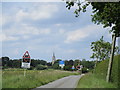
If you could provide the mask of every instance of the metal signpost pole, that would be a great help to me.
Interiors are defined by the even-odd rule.
[[[24,78],[26,75],[26,69],[24,69]]]

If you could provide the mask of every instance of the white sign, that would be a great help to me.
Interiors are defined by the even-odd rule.
[[[20,67],[25,68],[30,68],[30,63],[26,63],[22,62],[22,66]]]
[[[62,69],[65,65],[63,64],[59,64],[59,65]]]
[[[24,68],[30,68],[30,65],[31,61],[30,56],[27,50],[23,56],[22,63],[21,67]]]

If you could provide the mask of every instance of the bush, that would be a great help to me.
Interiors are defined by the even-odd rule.
[[[66,67],[65,65],[63,69],[65,70],[72,71],[71,67],[72,69],[72,65],[67,65]]]
[[[85,68],[82,68],[82,73],[87,73],[88,72],[87,68],[83,67]]]
[[[61,69],[61,66],[60,68],[58,63],[56,63],[51,67],[54,69]]]
[[[34,70],[34,67],[32,66],[29,66],[31,67],[26,69],[28,70]]]
[[[36,70],[43,70],[47,69],[47,67],[43,65],[37,65],[36,68]]]

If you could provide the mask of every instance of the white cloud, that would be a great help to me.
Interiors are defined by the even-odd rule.
[[[67,0],[63,1],[65,0],[4,0],[1,2],[65,2]]]
[[[62,25],[62,24],[57,23],[59,24],[56,24],[54,25],[58,27]]]
[[[45,5],[38,4],[34,5],[34,7],[28,9],[28,11],[23,10],[25,9],[20,9],[16,14],[16,20],[19,21],[23,20],[24,19],[40,20],[43,19],[51,18],[54,13],[58,11],[57,5]]]
[[[33,3],[31,7],[27,7],[27,5],[25,9],[23,4],[23,8],[22,5],[17,7],[11,8],[10,10],[15,12],[10,13],[6,13],[8,12],[2,14],[3,21],[2,19],[2,21],[3,25],[9,22],[16,22],[14,23],[22,22],[22,20],[27,20],[25,19],[30,20],[39,20],[51,18],[55,13],[56,11],[57,13],[58,9],[57,5],[53,4],[47,4]],[[27,4],[28,6],[30,5],[28,4]]]
[[[2,34],[0,35],[3,39],[3,41],[20,40],[19,39],[19,38],[24,39],[28,39],[34,36],[41,35],[47,35],[51,33],[51,30],[48,28],[37,28],[29,25],[24,24],[20,25],[19,26],[17,25],[11,26],[13,27],[6,30],[3,30],[4,34]]]
[[[0,14],[0,26],[2,26],[2,16]]]
[[[79,41],[79,40],[84,38],[88,36],[88,34],[85,34],[87,33],[80,31],[82,30],[74,30],[76,31],[72,31],[68,33],[67,38],[65,42],[68,43],[75,41]]]
[[[61,29],[59,31],[60,34],[64,34],[65,32],[65,30]]]
[[[76,41],[80,41],[86,38],[90,35],[94,35],[94,36],[98,35],[97,32],[99,32],[101,27],[101,26],[96,25],[92,24],[94,25],[89,25],[85,27],[75,30],[71,31],[66,34],[67,36],[66,40],[63,42],[67,43],[71,43]]]
[[[0,33],[0,42],[5,41],[14,41],[20,39],[18,37],[8,36],[6,34],[2,33]]]
[[[73,49],[69,49],[71,50],[67,50],[67,53],[76,53],[77,51]]]

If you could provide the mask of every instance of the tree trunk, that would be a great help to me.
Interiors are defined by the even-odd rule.
[[[106,79],[107,82],[111,81],[110,80],[111,73],[113,60],[114,58],[114,52],[116,40],[116,35],[114,34],[113,33],[112,42],[111,55],[110,56],[108,68]]]
[[[94,72],[95,74],[95,69],[97,65],[98,59],[98,57],[95,62],[94,68]]]

